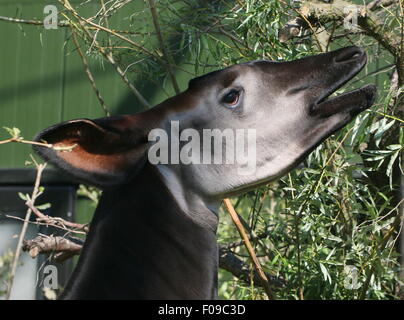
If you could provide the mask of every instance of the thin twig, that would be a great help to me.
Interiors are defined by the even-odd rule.
[[[60,226],[65,227],[73,228],[78,230],[82,230],[87,233],[89,231],[88,226],[88,224],[82,224],[76,223],[69,221],[67,221],[59,217],[51,217],[44,214],[37,209],[34,205],[32,198],[25,203],[32,211],[37,217],[37,221],[40,222],[44,223],[47,225],[55,226],[56,225]]]
[[[70,4],[68,0],[64,0],[63,4],[67,10],[73,14],[77,18],[83,30],[87,36],[95,46],[100,53],[106,58],[115,69],[116,71],[125,83],[131,90],[137,98],[142,105],[148,109],[152,106],[148,103],[145,99],[133,84],[129,80],[119,66],[115,61],[111,53],[104,50],[90,33],[84,25],[84,22],[90,23],[88,21],[77,14],[77,13]]]
[[[0,21],[15,23],[25,24],[30,25],[43,26],[45,23],[41,20],[32,20],[13,18],[4,16],[0,16]],[[113,32],[119,34],[141,35],[143,35],[143,33],[139,32],[123,30],[111,29],[109,30]],[[72,25],[71,23],[67,22],[58,22],[57,25],[59,27],[71,27]],[[87,28],[91,29],[90,30],[102,30],[101,29],[91,26]],[[104,31],[105,33],[105,29],[101,31]],[[151,33],[146,33],[149,34]]]
[[[22,222],[26,222],[29,224],[31,224],[41,226],[52,227],[57,228],[61,230],[65,231],[69,233],[74,233],[78,234],[85,235],[88,233],[84,231],[78,231],[80,230],[66,228],[65,226],[61,226],[54,224],[48,222],[48,223],[27,220],[16,216],[10,215],[3,215],[7,218],[14,219]]]
[[[44,24],[44,22],[40,20],[32,20],[13,18],[4,16],[0,16],[0,21],[10,22],[15,23],[20,23],[24,24],[33,25],[43,26]],[[57,25],[59,27],[65,27],[69,26],[69,24],[64,22],[58,22]]]
[[[303,19],[307,24],[311,30],[312,33],[316,41],[320,51],[324,52],[324,49],[319,39],[318,38],[317,34],[314,28],[311,23],[304,14],[302,14],[300,10],[294,8],[294,9]]]
[[[300,300],[304,300],[304,294],[302,277],[301,266],[301,255],[300,234],[300,227],[299,229],[300,223],[300,212],[294,212],[294,224],[296,241],[297,255],[297,267],[298,285],[299,283],[298,292],[299,298]]]
[[[78,53],[81,59],[83,64],[84,70],[88,78],[95,93],[106,116],[110,116],[110,113],[100,92],[97,87],[93,76],[89,68],[89,66],[87,60],[83,54],[80,48],[80,46],[77,39],[76,33],[73,28],[71,28],[72,32],[72,38],[75,45]]]
[[[239,241],[232,242],[222,246],[222,248],[228,250],[239,247],[245,244],[243,240],[241,240]],[[268,237],[269,233],[268,231],[267,231],[254,236],[249,236],[250,241],[264,239]]]
[[[53,148],[53,145],[51,144],[39,142],[31,141],[18,138],[14,137],[11,138],[3,140],[0,141],[0,144],[13,143],[11,142],[19,143],[35,145],[37,145],[49,148]]]
[[[257,271],[261,283],[269,299],[275,300],[275,298],[270,287],[268,280],[262,268],[253,248],[245,231],[245,230],[240,221],[237,213],[234,208],[229,199],[224,199],[223,201],[227,210],[229,213],[238,231],[244,242],[248,252],[253,262],[254,266]]]
[[[100,18],[100,20],[104,18],[106,19],[116,12],[116,11],[120,9],[127,4],[131,2],[132,2],[132,0],[118,1],[114,2],[107,10],[106,8],[103,0],[101,0],[102,6],[102,7],[96,14],[96,15],[88,19],[90,20],[94,20]],[[107,1],[110,2],[112,1]]]
[[[8,139],[2,140],[0,142],[0,146],[1,144],[12,143],[20,143],[25,144],[36,145],[44,147],[51,148],[57,151],[70,151],[78,145],[75,144],[70,146],[66,146],[58,147],[48,143],[44,142],[39,142],[27,140],[17,137],[13,137]]]
[[[373,11],[380,8],[389,6],[396,2],[398,0],[375,0],[373,1],[367,5],[367,9]]]
[[[162,35],[157,13],[156,6],[154,0],[148,0],[152,17],[153,22],[156,32],[159,43],[165,59],[167,70],[176,94],[180,94],[180,90],[172,69],[173,59],[168,50],[166,46]]]
[[[251,270],[249,265],[239,258],[225,246],[219,246],[219,266],[220,268],[229,272],[234,276],[246,282],[247,284],[250,283],[252,277],[254,282],[257,283],[257,286],[262,286],[259,275],[256,270]],[[265,274],[270,281],[271,286],[278,289],[283,287],[286,285],[286,281],[282,278],[274,276],[268,273],[269,274]]]
[[[360,78],[359,78],[356,80],[350,82],[351,84],[351,85],[363,80],[364,79],[367,77],[380,74],[380,73],[389,71],[394,68],[395,64],[388,64],[378,69],[366,74]]]
[[[84,23],[88,24],[93,27],[97,29],[102,30],[113,35],[122,40],[129,43],[140,51],[156,59],[161,61],[162,59],[144,47],[140,45],[128,38],[123,36],[115,31],[102,26],[80,16],[73,8],[68,0],[59,0],[60,3],[79,20]]]
[[[13,284],[18,263],[19,258],[22,248],[23,242],[28,226],[28,222],[30,219],[32,211],[31,208],[28,208],[25,218],[26,221],[23,224],[22,229],[20,233],[15,253],[12,264],[12,267],[7,289],[6,296],[6,300],[10,299],[11,292]],[[40,194],[39,187],[40,182],[42,173],[46,166],[46,163],[37,165],[37,173],[34,188],[31,197],[32,204],[34,204],[36,199]]]
[[[299,213],[294,212],[294,224],[296,241],[297,257],[297,265],[298,287],[298,294],[300,300],[304,300],[304,294],[302,278],[301,265],[301,256],[300,235],[299,229],[300,221],[300,217]],[[295,194],[294,189],[293,182],[290,172],[288,175],[291,190],[292,200],[295,200]]]

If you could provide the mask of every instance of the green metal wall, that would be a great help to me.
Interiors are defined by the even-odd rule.
[[[20,128],[24,137],[30,140],[40,130],[58,122],[74,118],[87,117],[91,118],[103,116],[103,112],[84,72],[81,60],[70,45],[64,45],[68,32],[67,28],[59,28],[55,30],[45,30],[42,26],[21,25],[0,21],[0,37],[3,43],[0,52],[0,127],[6,126],[10,127],[14,126]],[[100,62],[92,65],[97,84],[109,107],[118,106],[121,99],[129,93],[122,81],[109,66],[103,69]],[[50,1],[26,0],[0,1],[0,15],[14,17],[17,13],[21,18],[30,19],[34,17],[40,19],[44,17],[43,9],[46,4],[53,4]],[[27,145],[15,144],[2,145],[0,152],[0,167],[22,167],[31,150]],[[119,15],[115,18],[118,20],[117,27],[123,27]],[[8,137],[4,131],[0,131],[0,139]],[[87,6],[84,10],[91,14],[91,7]]]

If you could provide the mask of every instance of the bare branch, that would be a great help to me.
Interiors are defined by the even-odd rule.
[[[87,231],[81,231],[77,229],[70,229],[63,225],[64,224],[59,225],[51,223],[48,220],[47,222],[33,221],[27,220],[16,216],[10,215],[3,215],[7,218],[18,220],[23,222],[27,222],[29,224],[44,226],[49,227],[53,227],[58,229],[63,230],[69,233],[73,233],[78,234],[85,235],[89,232]],[[56,218],[59,219],[61,218]]]
[[[236,277],[250,284],[251,280],[258,286],[262,287],[259,275],[256,270],[250,268],[249,265],[237,257],[229,250],[225,247],[220,246],[219,251],[219,267],[229,272]],[[270,281],[270,285],[277,288],[285,286],[286,281],[281,278],[275,277],[267,273],[266,272],[266,276]]]
[[[31,209],[33,213],[37,216],[37,221],[41,223],[43,223],[50,226],[56,226],[60,227],[64,229],[68,228],[72,228],[75,229],[71,231],[81,230],[85,232],[86,234],[89,231],[88,224],[80,224],[68,221],[65,220],[59,217],[52,217],[45,215],[38,210],[34,205],[34,203],[31,199],[26,202],[27,207]]]
[[[22,229],[20,233],[16,249],[13,261],[12,266],[10,277],[6,294],[6,300],[9,300],[10,298],[12,288],[17,267],[19,258],[23,244],[23,240],[25,236],[32,211],[32,209],[28,208],[25,218],[25,222],[23,224]],[[37,165],[37,174],[35,182],[34,189],[31,196],[31,201],[33,205],[36,199],[40,194],[39,186],[41,178],[42,173],[46,166],[46,162],[45,164],[41,164]]]
[[[335,0],[332,5],[317,1],[303,1],[300,7],[297,11],[299,18],[294,18],[286,24],[284,28],[280,32],[280,38],[283,42],[297,36],[302,29],[312,29],[313,34],[316,35],[310,24],[319,25],[333,21],[338,21],[342,22],[351,18],[352,12],[348,13],[343,9],[355,5],[351,2],[342,0]],[[377,1],[366,6],[360,5],[356,5],[358,12],[358,24],[366,33],[377,41],[394,56],[398,58],[399,52],[398,46],[400,42],[397,37],[383,28],[383,23],[381,23],[376,15],[372,12],[384,4],[388,5],[389,1]]]
[[[25,24],[30,25],[43,26],[44,22],[41,20],[32,20],[13,18],[4,16],[0,16],[0,21],[8,22],[13,23]],[[124,34],[139,35],[143,34],[140,32],[130,31],[126,30],[122,30],[110,29],[111,32],[118,34]],[[73,25],[69,22],[68,22],[62,21],[64,22],[58,22],[57,25],[59,27],[70,27]],[[91,30],[100,30],[99,28],[92,26],[87,27]],[[104,31],[106,30],[101,30]]]
[[[4,16],[0,16],[0,21],[10,22],[15,23],[19,23],[31,25],[43,26],[44,24],[44,22],[40,20],[32,20],[13,18]],[[59,22],[57,25],[60,27],[65,27],[69,26],[69,24],[64,22]]]
[[[3,140],[0,141],[0,144],[12,143],[13,142],[26,144],[37,145],[50,148],[53,148],[53,145],[51,144],[38,142],[26,140],[20,138],[14,137],[11,138]]]
[[[237,241],[229,243],[222,247],[224,249],[230,250],[234,248],[240,247],[240,246],[244,245],[244,241],[242,240],[238,241]],[[269,234],[269,232],[263,232],[253,237],[254,240],[258,240],[267,238]],[[248,238],[251,240],[251,237]]]
[[[390,6],[391,5],[398,1],[396,0],[375,0],[373,1],[367,5],[367,9],[373,11],[374,11],[381,8]]]
[[[0,140],[0,146],[1,144],[14,143],[20,143],[25,144],[36,145],[48,148],[51,148],[57,151],[71,151],[76,145],[76,144],[69,146],[57,147],[52,144],[47,143],[46,141],[40,142],[35,141],[27,140],[20,136],[20,132],[17,128],[13,128],[13,129],[6,128],[12,136],[11,138],[3,140]]]
[[[269,299],[275,299],[274,295],[270,287],[267,277],[262,268],[253,248],[245,231],[245,230],[240,221],[237,213],[234,208],[229,199],[224,199],[223,201],[227,210],[229,213],[239,233],[245,244],[247,250],[253,262],[255,268],[259,276],[260,282],[259,282],[262,286],[267,294]]]
[[[22,250],[29,253],[32,258],[36,258],[39,254],[44,253],[54,253],[53,259],[58,262],[62,262],[76,255],[80,254],[82,248],[82,244],[76,243],[69,239],[63,237],[57,236],[50,236],[40,235],[35,238],[31,240],[24,240]]]

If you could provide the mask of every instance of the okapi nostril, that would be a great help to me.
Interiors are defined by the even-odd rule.
[[[340,63],[346,62],[358,59],[363,57],[365,54],[364,50],[358,47],[350,47],[343,51],[335,57],[335,62]]]

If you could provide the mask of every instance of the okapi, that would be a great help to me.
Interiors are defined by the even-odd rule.
[[[55,125],[39,133],[35,140],[49,143],[56,147],[71,147],[69,151],[38,146],[33,147],[44,159],[84,183],[100,187],[103,191],[78,263],[62,295],[61,299],[214,299],[217,293],[218,249],[216,238],[218,211],[222,199],[241,194],[266,184],[284,175],[300,163],[314,148],[364,110],[371,106],[375,98],[376,88],[370,85],[335,97],[328,97],[365,67],[367,56],[361,48],[353,46],[289,62],[255,61],[231,66],[191,80],[187,90],[146,111],[130,115],[123,115],[92,120],[84,119],[72,120]],[[245,163],[185,163],[170,161],[176,156],[172,155],[167,163],[152,163],[149,158],[150,151],[159,141],[149,137],[154,128],[166,132],[171,146],[176,138],[182,146],[186,143],[170,130],[171,123],[177,123],[180,134],[189,128],[202,134],[205,129],[233,130],[254,128],[255,132],[255,165],[253,174],[239,174]],[[222,139],[222,148],[228,142]]]

